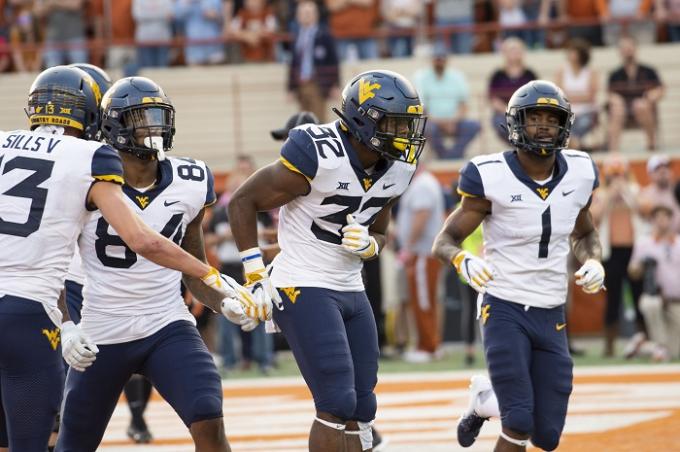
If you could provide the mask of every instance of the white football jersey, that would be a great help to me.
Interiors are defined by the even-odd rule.
[[[72,259],[67,272],[66,280],[74,282],[84,286],[85,277],[84,272],[82,265],[82,258],[81,258],[78,246],[75,246],[74,253]]]
[[[184,320],[196,323],[187,308],[180,293],[181,273],[158,265],[138,255],[128,248],[116,232],[101,215],[96,212],[86,224],[78,241],[86,278],[81,326],[96,344],[123,343],[149,336],[173,321]],[[122,186],[126,199],[143,221],[153,229],[178,244],[182,242],[187,226],[199,213],[203,207],[215,201],[212,174],[202,161],[188,159],[168,158],[159,163],[160,179],[154,187],[142,193],[127,185]]]
[[[0,296],[7,294],[38,301],[42,304],[55,325],[61,326],[61,315],[57,307],[57,302],[73,252],[77,236],[90,213],[86,208],[86,199],[90,188],[97,179],[123,183],[122,164],[117,152],[107,145],[63,135],[18,130],[10,132],[0,132]]]
[[[483,220],[484,258],[495,270],[494,278],[488,285],[488,293],[501,299],[534,307],[551,308],[565,303],[568,283],[567,258],[570,248],[569,238],[579,213],[589,202],[592,192],[598,185],[598,175],[596,167],[588,154],[573,150],[565,150],[557,154],[555,171],[551,179],[543,184],[539,184],[528,177],[521,167],[515,151],[474,157],[461,171],[459,189],[462,194],[486,198],[492,205],[490,214]]]
[[[371,225],[382,208],[405,191],[417,166],[403,162],[382,160],[371,174],[364,171],[346,133],[339,129],[339,122],[321,125],[304,125],[290,131],[288,139],[282,148],[280,159],[288,168],[304,175],[309,181],[311,189],[307,195],[299,197],[282,207],[279,215],[278,240],[281,250],[274,260],[271,280],[275,287],[317,287],[343,291],[360,291],[364,289],[361,273],[362,261],[359,257],[345,250],[341,245],[341,230],[346,224],[346,214],[352,214],[358,223]]]

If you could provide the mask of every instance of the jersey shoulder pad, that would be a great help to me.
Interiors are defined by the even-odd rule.
[[[290,170],[304,175],[308,179],[313,179],[316,175],[318,168],[318,155],[314,141],[310,135],[301,126],[289,131],[288,139],[284,143],[280,152],[280,161]]]
[[[92,156],[91,169],[91,176],[96,180],[114,182],[122,185],[124,183],[122,162],[117,151],[108,145],[99,143]],[[94,142],[88,142],[80,140],[89,145]]]
[[[599,172],[597,166],[588,153],[576,150],[567,149],[562,151],[562,152],[571,170],[575,170],[578,175],[592,182],[593,186],[592,187],[593,190],[599,186]]]
[[[500,170],[503,166],[503,154],[489,154],[475,157],[465,164],[460,173],[458,184],[458,192],[463,196],[479,197],[482,198],[486,197],[485,188],[485,181],[487,185],[496,173],[501,174]],[[494,169],[490,170],[491,166]]]

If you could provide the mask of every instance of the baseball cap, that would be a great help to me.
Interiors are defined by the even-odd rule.
[[[654,155],[648,159],[647,164],[647,170],[648,174],[650,174],[657,170],[659,167],[666,166],[670,165],[670,158],[665,155]]]
[[[307,111],[302,111],[291,116],[287,121],[284,127],[270,131],[271,135],[274,140],[283,140],[287,139],[289,131],[294,128],[298,126],[310,123],[314,124],[318,124],[319,120],[314,113]]]

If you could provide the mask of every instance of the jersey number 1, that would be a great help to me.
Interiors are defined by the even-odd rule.
[[[548,256],[550,237],[551,239],[551,215],[550,206],[548,206],[542,214],[541,218],[542,224],[542,231],[540,240],[539,247],[538,258],[547,258]]]

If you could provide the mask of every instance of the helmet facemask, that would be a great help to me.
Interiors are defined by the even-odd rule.
[[[385,157],[393,160],[397,160],[412,164],[416,163],[424,148],[426,140],[424,134],[426,119],[422,114],[398,113],[386,113],[380,112],[374,136],[369,140],[368,147],[380,153]],[[369,117],[375,116],[376,109],[369,109],[368,113]]]
[[[139,158],[144,160],[153,159],[164,160],[166,151],[171,150],[174,131],[174,107],[164,104],[156,104],[131,107],[118,112],[112,110],[111,115],[120,114],[120,129],[113,145],[120,150],[132,153]]]
[[[512,109],[506,116],[510,132],[509,139],[513,145],[523,150],[528,151],[543,157],[547,157],[563,149],[567,146],[574,115],[570,111],[558,106],[531,105],[523,108]],[[543,123],[537,123],[529,117],[540,110],[547,111],[554,114],[554,122]]]

